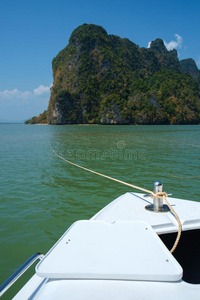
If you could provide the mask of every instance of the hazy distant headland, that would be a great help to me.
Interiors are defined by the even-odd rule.
[[[149,48],[141,48],[128,39],[113,35],[109,35],[101,26],[84,24],[72,32],[68,45],[53,59],[52,64],[54,81],[51,92],[48,108],[44,113],[25,122],[27,124],[47,123],[52,124],[200,124],[200,72],[194,60],[190,58],[179,61],[176,49],[168,51],[162,39],[152,41]]]

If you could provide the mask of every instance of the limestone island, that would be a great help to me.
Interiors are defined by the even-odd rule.
[[[108,35],[105,29],[100,26],[89,24],[84,24],[73,31],[68,44],[52,61],[53,76],[54,80],[51,92],[48,108],[44,113],[25,122],[27,124],[143,124],[200,124],[200,72],[194,60],[190,58],[179,61],[176,49],[168,51],[164,44],[163,40],[159,38],[151,42],[149,48],[141,48],[126,38],[121,38],[115,35]]]

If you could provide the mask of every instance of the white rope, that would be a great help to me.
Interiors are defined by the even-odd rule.
[[[168,201],[165,195],[164,197],[163,197],[166,203],[170,209],[172,213],[175,217],[178,223],[178,231],[176,239],[172,248],[170,251],[170,253],[173,253],[177,247],[181,236],[182,230],[182,225],[180,219],[178,215],[172,207]]]
[[[156,193],[151,191],[137,186],[120,180],[114,178],[103,174],[84,167],[74,163],[64,158],[57,153],[56,153],[54,149],[50,146],[52,151],[57,157],[66,162],[77,167],[87,171],[105,178],[109,179],[127,186],[129,186],[135,189],[137,189],[146,193],[152,194],[151,195],[152,198],[158,197],[159,198],[164,198],[164,199],[172,213],[176,217],[178,224],[178,232],[176,240],[170,252],[173,253],[177,246],[179,242],[181,235],[181,223],[180,219],[177,214],[169,203],[167,199],[168,196],[167,193],[163,192],[158,192]]]
[[[106,178],[120,183],[131,187],[145,192],[145,193],[149,193],[154,197],[156,197],[156,194],[153,192],[149,190],[141,188],[132,184],[128,183],[125,182],[111,177],[98,172],[92,170],[79,165],[72,162],[64,158],[55,152],[53,148],[51,146],[51,149],[55,155],[61,159],[62,160],[70,164],[87,171]]]

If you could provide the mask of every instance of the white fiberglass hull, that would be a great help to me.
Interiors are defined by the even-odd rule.
[[[185,299],[199,299],[200,291],[200,262],[194,252],[193,259],[194,268],[191,272],[186,261],[181,266],[182,256],[187,256],[181,253],[184,241],[185,236],[199,234],[200,228],[200,203],[178,199],[170,198],[169,201],[180,217],[183,231],[183,238],[173,256],[159,237],[168,237],[177,232],[177,222],[171,212],[163,213],[156,213],[145,210],[145,206],[151,203],[150,198],[146,199],[143,194],[127,193],[112,202],[98,213],[91,220],[77,222],[67,231],[36,267],[36,273],[13,299],[60,299],[85,299],[89,300],[96,299],[124,299],[148,299],[152,300]],[[192,239],[189,246],[191,251],[196,248],[198,241]],[[184,278],[189,278],[190,283],[186,282]]]

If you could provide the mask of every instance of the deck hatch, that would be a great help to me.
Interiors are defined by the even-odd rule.
[[[101,221],[77,221],[70,228],[47,254],[43,260],[36,266],[36,272],[39,276],[47,278],[85,279],[105,279],[128,280],[167,281],[179,281],[182,277],[182,268],[174,258],[148,223],[141,221],[122,221],[111,224]]]

